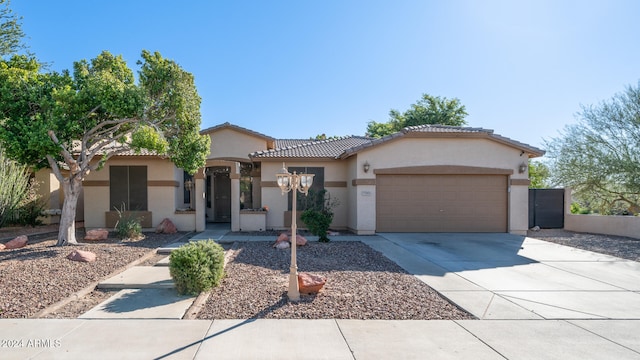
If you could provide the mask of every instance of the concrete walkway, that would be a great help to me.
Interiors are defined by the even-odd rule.
[[[484,320],[445,321],[311,320],[168,320],[167,312],[152,319],[131,319],[131,315],[141,307],[162,309],[162,295],[142,295],[131,289],[117,302],[105,307],[114,314],[126,314],[129,320],[103,319],[48,320],[0,319],[0,358],[73,359],[84,358],[107,359],[439,359],[640,359],[640,263],[628,261],[532,239],[502,234],[382,234],[378,236],[333,238],[337,241],[361,240],[379,251],[462,307]],[[168,291],[152,287],[145,290]],[[125,282],[121,279],[113,279],[112,283]],[[143,303],[152,299],[161,303]],[[156,277],[152,282],[164,282]],[[227,235],[220,235],[219,242]]]

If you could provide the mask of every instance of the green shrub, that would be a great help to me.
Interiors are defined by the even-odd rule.
[[[307,227],[312,234],[318,236],[320,242],[329,242],[330,240],[327,236],[327,232],[333,220],[334,215],[333,210],[338,204],[337,199],[331,199],[327,194],[326,190],[323,189],[317,192],[310,191],[308,196],[310,199],[309,206],[306,210],[302,212],[300,219],[304,222]]]
[[[3,150],[0,148],[0,228],[8,223],[13,223],[17,221],[19,215],[18,210],[28,194],[29,186],[29,175],[26,166],[20,164],[5,157]]]
[[[38,183],[32,178],[29,182],[29,187],[27,192],[17,211],[18,216],[17,223],[24,226],[28,225],[34,227],[43,223],[40,217],[43,217],[46,206],[46,203],[42,197],[38,193]]]
[[[125,211],[124,205],[121,210],[116,208],[119,218],[115,226],[116,234],[120,239],[124,239],[139,240],[144,238],[142,231],[142,227],[140,218],[132,215],[127,215]]]
[[[212,240],[192,242],[171,252],[169,264],[170,274],[174,281],[177,290],[179,294],[187,294],[196,295],[201,292],[209,290],[214,287],[218,286],[224,275],[224,251],[222,247]]]

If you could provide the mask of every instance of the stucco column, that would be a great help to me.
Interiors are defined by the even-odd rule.
[[[195,231],[204,231],[206,228],[206,220],[205,197],[205,181],[204,168],[200,168],[194,175],[195,185],[194,191],[195,213]]]
[[[231,196],[231,231],[240,231],[240,162],[235,162],[233,166],[230,167]]]

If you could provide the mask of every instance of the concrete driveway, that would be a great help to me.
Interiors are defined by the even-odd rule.
[[[458,305],[481,319],[640,319],[640,263],[516,235],[504,234],[430,234],[383,233],[365,240],[370,246],[382,252],[405,269]]]

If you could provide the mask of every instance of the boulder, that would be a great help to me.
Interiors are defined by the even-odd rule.
[[[318,293],[326,283],[326,278],[322,276],[308,273],[298,273],[298,280],[299,292],[303,294],[309,294]]]
[[[278,237],[276,241],[276,244],[283,242],[285,242],[289,241],[289,237],[287,233],[281,233]]]
[[[5,249],[5,245],[4,244],[0,244],[0,251]]]
[[[299,246],[303,246],[307,244],[307,239],[302,236],[298,234],[296,236],[296,245]]]
[[[156,229],[156,233],[171,234],[173,234],[177,232],[177,228],[171,220],[167,218],[166,218],[161,221],[161,222]]]
[[[109,233],[109,231],[105,229],[99,228],[101,229],[96,229],[88,230],[85,235],[84,240],[87,241],[96,241],[107,240]]]
[[[21,248],[27,245],[28,239],[26,235],[21,235],[11,240],[5,244],[5,249],[8,250],[20,248]]]
[[[95,262],[97,257],[95,253],[89,251],[79,250],[73,250],[72,252],[67,255],[67,259],[74,261],[87,262]]]
[[[278,249],[286,249],[290,247],[290,245],[288,241],[282,241],[274,244],[273,246]]]

